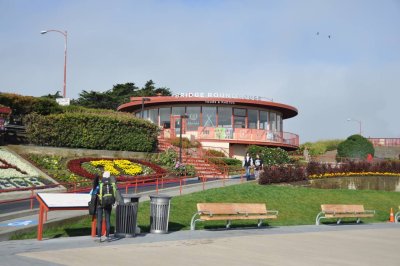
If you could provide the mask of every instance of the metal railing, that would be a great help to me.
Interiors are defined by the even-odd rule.
[[[182,194],[184,187],[189,179],[194,177],[188,176],[179,176],[171,178],[164,175],[156,174],[152,176],[146,176],[146,178],[142,178],[138,177],[128,181],[117,182],[117,186],[120,191],[124,190],[126,194],[131,188],[133,193],[137,194],[145,191],[145,188],[153,186],[156,194],[167,185],[171,185],[175,184],[175,187],[179,187],[180,196]],[[27,204],[27,209],[33,209],[34,203],[36,200],[36,193],[43,191],[45,189],[61,186],[68,189],[66,191],[57,193],[89,193],[92,187],[91,181],[80,181],[78,182],[66,182],[43,186],[34,186],[27,188],[22,188],[4,189],[0,190],[0,193],[5,193],[26,191],[30,191],[29,195],[23,195],[19,198],[8,199],[0,201],[0,205],[26,201],[29,201],[29,208]],[[220,179],[224,186],[226,177],[211,178],[207,177],[199,177],[199,181],[203,183],[203,190],[205,190],[207,182]]]
[[[390,147],[394,146],[399,147],[400,145],[400,138],[368,138],[369,141],[375,146],[379,146]]]
[[[207,127],[199,127],[197,133],[197,138],[200,140],[204,139],[211,140],[235,140],[240,141],[259,142],[279,144],[295,146],[299,146],[299,136],[295,134],[287,132],[266,130],[259,129],[237,128],[229,128]]]

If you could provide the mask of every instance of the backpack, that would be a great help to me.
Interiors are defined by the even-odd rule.
[[[112,206],[115,202],[115,191],[114,186],[116,186],[112,183],[110,181],[108,178],[103,178],[103,179],[100,184],[99,189],[99,195],[100,203],[102,207],[108,207]]]

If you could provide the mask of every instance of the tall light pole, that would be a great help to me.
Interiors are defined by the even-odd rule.
[[[45,34],[49,32],[57,32],[63,35],[65,39],[65,43],[64,60],[64,79],[63,94],[63,98],[66,98],[66,73],[67,55],[67,31],[53,30],[44,30],[46,31],[41,31],[41,34]]]
[[[348,118],[347,121],[350,122],[351,121],[359,123],[359,134],[362,135],[362,122],[359,120],[354,119],[350,118]]]
[[[180,140],[179,145],[180,149],[179,156],[179,163],[182,164],[182,139],[183,123],[183,118],[187,118],[190,117],[186,114],[182,115],[180,115]]]
[[[142,100],[141,115],[142,120],[144,116],[144,103],[145,101],[149,101],[152,99],[148,98],[144,98],[143,96]]]

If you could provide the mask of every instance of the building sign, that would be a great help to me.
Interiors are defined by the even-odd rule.
[[[258,96],[251,96],[247,95],[241,96],[236,94],[226,93],[220,93],[216,92],[214,93],[194,92],[189,92],[187,93],[179,93],[172,95],[175,97],[193,97],[206,98],[204,97],[211,98],[222,98],[241,99],[256,100],[260,100],[264,97]]]
[[[234,105],[236,103],[233,101],[221,101],[217,100],[219,101],[205,101],[205,103],[210,104],[230,104]]]
[[[64,106],[69,106],[70,104],[70,98],[57,98],[56,101],[59,105]]]

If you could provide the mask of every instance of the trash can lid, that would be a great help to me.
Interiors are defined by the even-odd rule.
[[[129,193],[127,194],[122,194],[120,195],[124,198],[140,198],[141,196],[135,194]]]
[[[170,199],[173,197],[165,194],[152,194],[154,195],[149,195],[150,198],[163,198]]]

